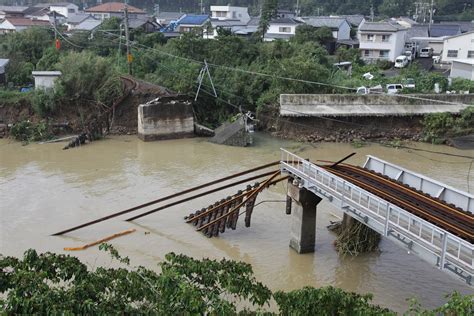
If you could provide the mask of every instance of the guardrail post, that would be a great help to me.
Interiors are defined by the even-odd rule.
[[[390,206],[387,202],[386,215],[384,229],[384,236],[388,236],[389,223],[390,217]]]
[[[447,245],[448,237],[447,233],[446,232],[443,234],[442,241],[442,245],[440,259],[440,269],[443,270],[444,270],[445,261]]]

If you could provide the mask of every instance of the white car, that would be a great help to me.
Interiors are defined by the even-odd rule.
[[[395,64],[394,67],[397,68],[403,68],[407,66],[409,62],[407,56],[404,55],[400,55],[402,56],[398,56],[395,60]]]
[[[420,50],[420,52],[419,56],[423,58],[431,58],[433,55],[433,50],[434,52],[433,48],[429,47],[425,47]]]
[[[390,94],[396,94],[403,90],[403,85],[401,84],[388,84],[386,85],[387,93]]]

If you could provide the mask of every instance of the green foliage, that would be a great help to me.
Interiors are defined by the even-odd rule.
[[[59,61],[60,57],[60,52],[56,49],[51,47],[46,49],[45,50],[42,57],[41,58],[38,62],[36,66],[36,70],[41,71],[51,71],[56,70],[56,65]]]
[[[268,29],[269,24],[272,19],[276,17],[278,8],[278,0],[263,0],[261,13],[260,18],[259,26],[258,28],[260,32],[260,33],[264,35]]]
[[[32,97],[31,103],[34,110],[37,114],[43,117],[48,115],[52,113],[56,109],[57,99],[56,95],[53,89],[41,90],[35,90]]]
[[[207,314],[222,315],[235,314],[237,310],[236,304],[237,300],[245,300],[256,306],[264,306],[271,297],[271,291],[254,279],[251,265],[227,260],[216,261],[207,259],[196,260],[183,255],[167,254],[165,261],[160,264],[161,270],[160,274],[142,267],[113,269],[100,267],[93,271],[89,271],[86,266],[74,257],[49,253],[38,254],[33,250],[28,250],[22,260],[10,257],[0,257],[0,298],[0,309],[9,314],[107,314],[126,313],[175,315],[184,314]],[[128,265],[128,260],[122,258],[112,246],[100,246],[122,262]]]
[[[286,293],[281,291],[275,292],[274,297],[279,307],[280,313],[283,315],[350,315],[358,316],[375,315],[397,315],[387,309],[377,306],[371,305],[370,302],[372,298],[371,294],[361,295],[344,291],[340,289],[329,286],[328,287],[318,288],[306,287]]]
[[[289,292],[279,291],[273,294],[268,288],[256,280],[249,264],[223,259],[219,261],[207,259],[197,260],[184,255],[167,254],[164,261],[159,263],[160,273],[141,267],[131,267],[129,258],[121,256],[113,246],[102,243],[98,248],[108,252],[126,268],[111,268],[99,267],[91,271],[75,257],[47,252],[42,254],[30,249],[24,253],[23,259],[0,256],[0,313],[9,314],[147,314],[172,315],[234,315],[240,312],[244,314],[259,314],[274,315],[263,309],[273,296],[282,315],[397,315],[390,310],[371,304],[372,294],[360,295],[332,287],[315,288],[307,287]],[[446,304],[432,311],[424,310],[413,300],[408,313],[419,315],[471,315],[473,310],[473,296],[462,296],[456,292],[449,296]],[[255,309],[238,310],[239,301]]]
[[[470,106],[463,110],[457,118],[451,113],[437,113],[426,115],[422,121],[424,138],[427,141],[438,143],[443,143],[450,137],[463,135],[471,133],[474,131],[474,106]]]
[[[78,100],[93,100],[102,102],[109,105],[113,102],[116,97],[121,94],[122,88],[122,83],[118,78],[118,74],[115,70],[110,61],[91,52],[84,51],[82,52],[69,52],[68,54],[61,56],[60,60],[58,64],[58,69],[62,72],[62,76],[58,80],[56,84],[55,89],[69,99]]]
[[[332,33],[330,29],[326,27],[317,28],[313,26],[303,24],[305,25],[300,25],[296,27],[295,36],[291,38],[291,41],[301,44],[308,42],[315,42],[321,45],[325,45],[329,42],[333,41],[333,37]]]
[[[449,89],[449,90],[462,91],[469,91],[470,93],[474,93],[474,81],[466,79],[460,78],[454,78]]]
[[[38,141],[48,139],[51,137],[48,124],[44,121],[37,123],[33,123],[28,120],[24,120],[26,121],[21,121],[14,124],[10,131],[11,136],[13,136],[17,140],[26,143],[34,141]]]
[[[24,93],[17,91],[0,89],[0,105],[16,105],[20,103],[20,102],[24,100],[29,101],[33,93],[31,92]]]

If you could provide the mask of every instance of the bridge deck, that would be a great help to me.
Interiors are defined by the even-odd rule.
[[[413,213],[410,204],[403,208],[395,203],[398,197],[389,192],[385,198],[370,192],[370,185],[364,185],[364,188],[352,182],[345,176],[335,171],[312,163],[283,149],[280,167],[282,173],[286,173],[299,180],[302,186],[316,194],[326,198],[342,210],[386,237],[407,248],[411,252],[416,254],[431,264],[437,266],[442,270],[451,273],[472,285],[472,279],[474,272],[474,262],[473,258],[474,246],[469,238],[472,233],[472,219],[466,226],[459,228],[467,234],[461,238],[459,232],[455,233],[442,227],[432,218],[424,218]],[[376,184],[374,189],[379,189]]]

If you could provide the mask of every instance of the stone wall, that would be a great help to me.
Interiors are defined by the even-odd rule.
[[[139,106],[138,111],[138,137],[144,141],[149,141],[167,139],[190,137],[194,136],[194,115],[191,102],[187,96],[167,96],[165,97],[160,97]]]

